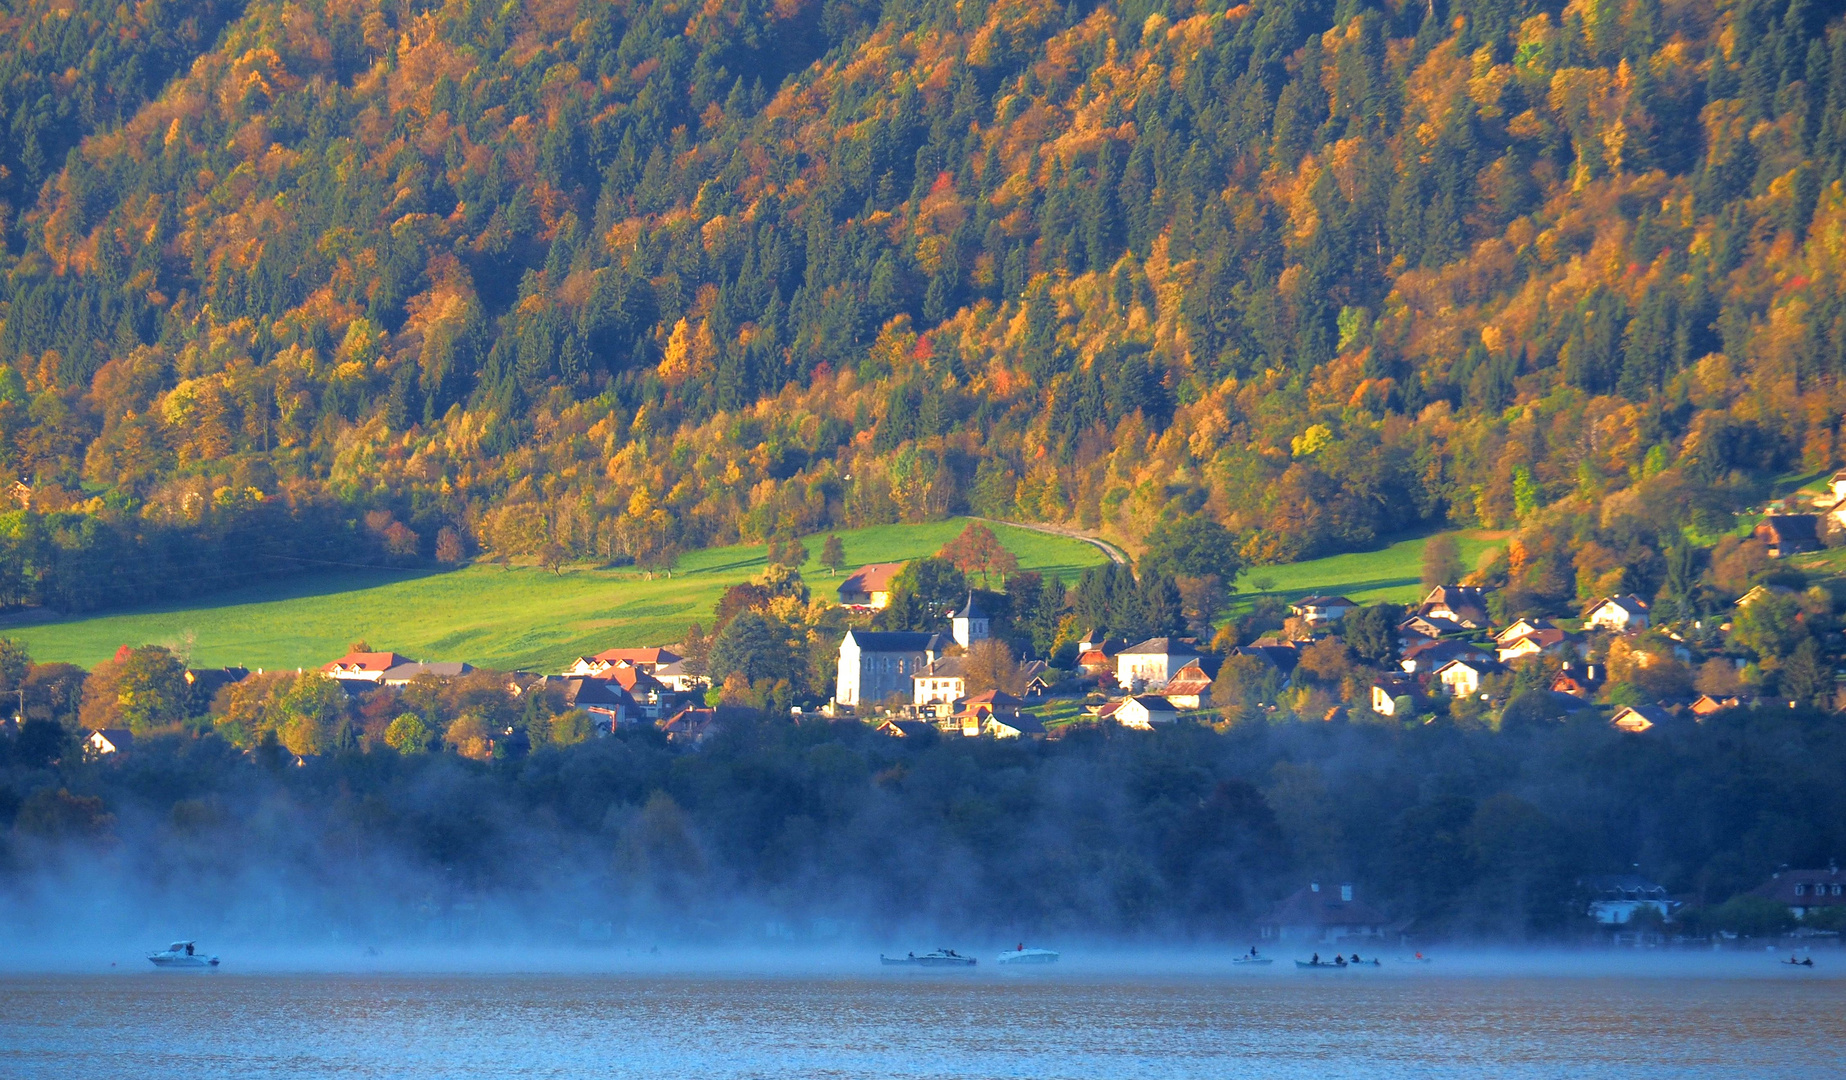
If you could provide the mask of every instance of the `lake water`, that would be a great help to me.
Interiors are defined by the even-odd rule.
[[[1260,972],[1185,970],[1156,975],[1131,962],[1088,969],[1074,962],[1024,976],[987,967],[966,976],[843,969],[776,975],[631,970],[557,974],[155,972],[0,975],[0,1076],[11,1078],[446,1078],[469,1077],[729,1078],[1606,1077],[1825,1077],[1846,1075],[1846,965],[1824,959],[1815,971],[1781,969],[1761,954],[1718,963],[1560,960],[1497,976],[1493,962],[1329,974],[1296,971],[1286,960]]]

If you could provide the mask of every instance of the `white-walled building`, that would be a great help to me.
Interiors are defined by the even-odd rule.
[[[1123,650],[1115,656],[1117,680],[1123,687],[1157,689],[1163,687],[1179,670],[1200,660],[1199,651],[1168,637],[1158,637],[1146,640]]]
[[[840,705],[857,707],[862,704],[876,704],[895,694],[910,700],[914,693],[913,677],[932,663],[946,650],[950,640],[941,634],[918,632],[879,632],[854,629],[849,631],[841,643],[835,700]]]

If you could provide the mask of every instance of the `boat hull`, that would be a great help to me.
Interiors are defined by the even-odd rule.
[[[173,970],[184,969],[191,969],[195,970],[215,968],[219,963],[218,958],[208,958],[195,956],[189,957],[171,957],[151,956],[147,959],[158,968]]]
[[[1001,954],[996,963],[1009,966],[1047,965],[1057,963],[1061,955],[1054,951],[1033,949]]]
[[[1265,966],[1273,963],[1272,958],[1257,958],[1241,957],[1233,959],[1232,963],[1237,966]]]
[[[964,968],[976,966],[976,958],[956,956],[951,957],[935,956],[908,957],[896,958],[880,955],[882,965],[928,968]]]

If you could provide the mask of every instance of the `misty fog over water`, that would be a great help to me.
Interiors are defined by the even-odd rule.
[[[401,970],[174,973],[130,968],[96,975],[0,975],[0,1072],[17,1077],[734,1077],[1557,1077],[1808,1077],[1838,1074],[1846,1064],[1836,1036],[1846,1018],[1846,983],[1832,973],[1789,972],[1761,953],[1711,957],[1488,953],[1448,957],[1428,968],[1387,967],[1368,972],[1229,971],[1226,954],[1110,952],[1024,975],[987,965],[965,975],[884,973],[865,951],[758,951],[728,964],[715,950],[628,954],[620,949],[581,957],[569,974],[517,974],[520,965],[569,964],[562,956],[528,957],[491,951],[377,958]],[[402,970],[446,961],[476,964],[475,973]]]

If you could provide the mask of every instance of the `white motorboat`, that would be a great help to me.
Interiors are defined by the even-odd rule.
[[[1021,943],[1015,950],[1003,953],[998,957],[997,962],[1003,965],[1042,965],[1058,963],[1060,956],[1059,952],[1038,948],[1027,949]]]
[[[214,968],[220,964],[218,956],[208,956],[197,951],[193,941],[177,941],[170,944],[166,950],[148,954],[147,958],[157,967],[169,969],[205,969]]]
[[[1232,963],[1236,966],[1263,966],[1273,964],[1273,959],[1268,957],[1243,955],[1233,958]]]
[[[939,948],[934,951],[922,954],[909,953],[904,957],[892,957],[881,955],[881,964],[892,966],[943,967],[971,967],[977,963],[975,958],[962,955],[951,949]]]

